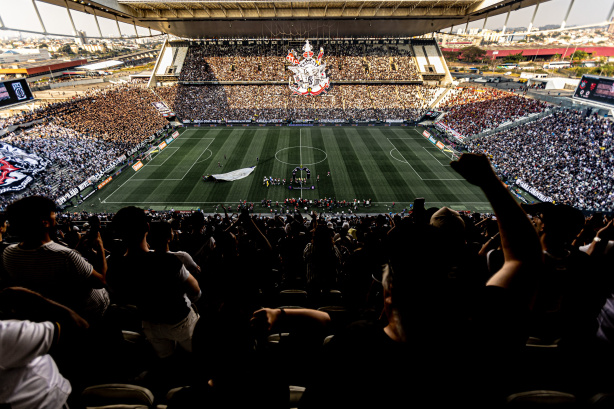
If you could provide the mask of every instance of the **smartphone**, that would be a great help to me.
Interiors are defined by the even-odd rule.
[[[414,201],[414,207],[413,205],[414,210],[424,210],[425,208],[425,199],[423,198],[416,198]]]

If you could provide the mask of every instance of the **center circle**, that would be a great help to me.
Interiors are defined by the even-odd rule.
[[[327,159],[327,155],[325,151],[319,148],[312,147],[308,146],[302,146],[298,147],[289,147],[281,149],[275,153],[275,159],[284,164],[292,166],[302,166],[315,165],[324,161]],[[311,163],[304,163],[300,164],[294,163],[289,163],[279,158],[278,155],[283,151],[291,150],[292,149],[300,149],[299,154],[300,157],[300,152],[310,149],[316,150],[321,152],[325,156],[321,160]],[[318,153],[313,156],[317,159],[318,156],[322,155]]]

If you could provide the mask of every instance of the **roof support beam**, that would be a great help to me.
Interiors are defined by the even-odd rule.
[[[501,33],[503,37],[504,32],[505,33],[507,26],[511,11],[511,9],[510,9],[507,14],[507,16],[505,22],[503,26],[502,33]]]
[[[373,16],[376,16],[379,10],[384,3],[384,1],[380,2],[378,6],[376,8],[374,12]]]
[[[530,23],[528,28],[527,32],[530,33],[533,27],[535,18],[539,8],[540,3],[538,3],[535,7],[535,9]]]
[[[569,17],[571,10],[574,4],[575,0],[571,0],[567,11],[565,16],[561,24],[560,28],[563,29],[565,28],[566,22]]]
[[[122,35],[121,31],[117,17],[116,15],[115,18],[115,19],[119,35],[120,39],[122,36]]]
[[[245,17],[242,7],[241,8],[240,3],[236,3],[239,9],[241,16],[242,17],[244,18]]]
[[[416,9],[419,4],[422,3],[422,0],[420,0],[420,3],[415,3],[408,11],[407,13],[408,17],[412,13],[414,9]]]
[[[47,33],[45,26],[40,14],[37,6],[35,0],[32,0],[32,3],[39,21],[41,26],[44,33]]]
[[[228,17],[226,9],[223,5],[224,4],[219,3],[219,5],[224,14],[225,17]]]
[[[194,17],[194,13],[193,9],[192,9],[186,5],[184,4],[182,4],[185,9],[190,13],[192,17]]]
[[[67,0],[65,0],[65,3],[68,16],[72,26],[75,37],[77,36],[77,31],[75,26],[74,23],[72,16],[69,9]]]
[[[397,10],[400,6],[402,2],[400,0],[395,7],[393,9],[391,15],[394,15]]]
[[[344,1],[344,4],[342,8],[340,16],[343,16],[343,13],[347,4],[347,0],[345,3]]]
[[[175,16],[175,17],[179,17],[178,14],[177,10],[173,8],[167,4],[165,3],[160,3],[163,5],[167,7],[169,11],[170,10]]]
[[[95,8],[92,8],[93,16],[94,14],[96,24],[99,34],[100,37],[103,37],[102,34],[99,23],[98,18],[98,16],[96,14]],[[150,31],[150,37],[151,35],[151,29]]]
[[[196,4],[201,7],[199,8],[203,10],[207,13],[208,17],[212,17],[212,15],[208,8],[203,5],[204,4],[194,3]]]
[[[357,15],[360,16],[361,11],[364,6],[366,2],[366,0],[365,0],[361,5],[358,10]]]

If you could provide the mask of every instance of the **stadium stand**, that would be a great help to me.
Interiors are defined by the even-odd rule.
[[[250,216],[251,202],[208,217],[201,213],[159,212],[128,208],[128,213],[141,215],[127,219],[111,214],[54,214],[56,223],[45,223],[41,233],[79,251],[87,266],[95,261],[80,244],[92,239],[110,253],[107,276],[123,261],[127,241],[135,239],[147,249],[142,220],[169,225],[165,247],[140,255],[150,266],[159,251],[171,251],[164,257],[180,266],[187,253],[200,268],[196,278],[203,294],[194,304],[199,316],[191,341],[192,353],[179,349],[163,361],[155,356],[147,343],[133,344],[143,332],[126,323],[130,307],[111,285],[108,321],[92,322],[88,330],[79,316],[31,293],[11,286],[20,276],[1,274],[0,310],[3,319],[16,318],[45,322],[46,339],[40,353],[55,362],[53,373],[72,385],[72,392],[53,396],[73,407],[124,404],[183,408],[232,402],[231,406],[288,407],[291,400],[300,407],[340,407],[368,402],[432,402],[432,390],[446,393],[438,401],[471,402],[474,407],[503,407],[504,402],[550,387],[549,397],[563,396],[583,403],[603,398],[610,372],[601,370],[612,349],[607,341],[609,308],[603,303],[612,295],[602,287],[610,266],[604,252],[613,236],[613,223],[602,217],[587,218],[567,205],[520,207],[496,177],[485,155],[467,155],[454,163],[454,168],[489,197],[497,218],[444,208],[414,209],[410,214],[304,217],[299,213],[261,219]],[[395,376],[380,383],[383,346],[394,358]],[[19,213],[10,213],[7,243],[18,243]],[[2,327],[3,346],[12,346],[19,341],[11,327]],[[55,330],[52,322],[59,322],[63,331],[58,345],[47,354]],[[168,273],[153,266],[147,274],[161,279]],[[526,212],[541,220],[540,238]],[[409,362],[424,376],[417,382],[413,371],[403,372]],[[51,209],[35,211],[42,220],[52,220]],[[441,380],[441,370],[451,364],[452,377]],[[154,287],[145,280],[131,292]],[[552,345],[548,348],[535,348],[536,340]],[[75,345],[81,345],[78,362],[74,361]],[[475,369],[470,377],[462,377],[469,366]],[[528,311],[531,298],[540,306]],[[550,363],[530,372],[543,361]],[[543,273],[543,281],[531,278]],[[551,258],[543,265],[542,254]],[[120,231],[125,242],[116,240]],[[452,257],[440,257],[443,250]],[[559,275],[563,268],[569,276]]]
[[[472,136],[489,129],[495,129],[501,125],[524,117],[532,114],[542,112],[552,106],[544,102],[528,98],[506,91],[490,88],[460,87],[449,91],[442,100],[438,102],[437,107],[447,113],[441,121],[449,127],[464,136]]]
[[[471,140],[468,145],[472,151],[483,152],[490,156],[501,177],[513,183],[518,179],[522,180],[538,191],[543,193],[557,203],[567,204],[583,210],[594,211],[606,210],[614,208],[614,179],[612,135],[614,131],[612,122],[595,115],[587,116],[582,112],[570,110],[556,112],[544,118],[521,127],[494,134],[488,137]]]
[[[412,29],[417,36],[441,29],[444,22],[467,24],[517,8],[540,5],[540,0],[495,2],[471,0],[344,3],[338,22],[326,18],[337,6],[310,2],[291,3],[288,8],[264,2],[204,6],[201,2],[108,1],[121,36],[120,23],[162,22],[176,38],[225,25],[219,38],[165,42],[150,78],[102,89],[0,120],[1,141],[52,163],[25,190],[0,196],[0,239],[0,409],[45,408],[100,409],[289,408],[312,409],[429,407],[495,409],[538,407],[614,408],[614,283],[611,270],[614,253],[614,128],[609,118],[570,109],[557,109],[539,100],[487,87],[450,87],[450,73],[435,39],[327,38],[324,62],[332,87],[317,97],[297,97],[288,87],[287,49],[301,50],[304,39],[229,39],[224,33],[268,25],[259,15],[272,12],[277,31],[305,25],[323,31],[325,26],[397,25]],[[288,197],[280,202],[239,200],[228,206],[206,202],[209,210],[152,210],[147,198],[130,197],[116,213],[57,208],[65,188],[97,180],[91,176],[128,170],[141,151],[150,153],[180,134],[165,116],[172,112],[185,127],[211,120],[214,134],[240,133],[241,153],[253,159],[256,128],[225,128],[233,123],[306,125],[335,121],[372,126],[395,164],[380,166],[386,177],[407,164],[433,195],[384,213],[371,214],[371,199]],[[465,153],[434,164],[456,178],[424,178],[400,152],[414,153],[383,139],[385,120],[413,126],[435,107],[448,134],[441,134],[432,127],[390,130],[402,139],[418,139],[440,156],[450,144]],[[469,200],[481,197],[481,213],[454,208],[449,195],[430,188],[446,181],[474,187]],[[349,127],[338,133],[368,150],[366,126],[350,136]],[[264,144],[272,146],[291,135],[290,129],[271,128]],[[519,204],[516,185],[533,193],[541,202]],[[192,137],[200,155],[183,167],[194,166],[210,148]],[[298,156],[301,163],[307,128],[299,128]],[[273,159],[259,156],[256,166],[270,170]],[[88,11],[84,3],[64,2],[67,9]],[[324,137],[329,144],[339,128],[326,126]],[[338,154],[359,161],[352,145]],[[543,115],[540,119],[507,129],[507,125]],[[173,175],[170,196],[182,189]],[[212,185],[221,190],[234,191],[230,184]]]
[[[7,133],[2,141],[48,160],[53,166],[43,173],[25,191],[1,195],[0,200],[3,206],[18,198],[34,194],[56,199],[65,193],[64,189],[81,184],[91,176],[106,168],[125,153],[166,126],[169,122],[157,112],[152,103],[158,101],[158,97],[147,88],[137,84],[127,84],[89,91],[83,96],[69,101],[46,105],[32,113],[21,115],[6,122],[13,124],[42,119],[42,123],[35,124],[25,129]]]

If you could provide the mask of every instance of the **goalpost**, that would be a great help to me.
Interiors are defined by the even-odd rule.
[[[153,146],[155,147],[152,147],[145,152],[143,154],[143,159],[141,159],[145,162],[148,162],[152,160],[157,154],[159,151],[159,150],[158,146]]]
[[[444,149],[441,150],[443,154],[451,160],[454,161],[454,160],[458,160],[462,154],[462,153],[458,151],[449,145],[444,145]]]

